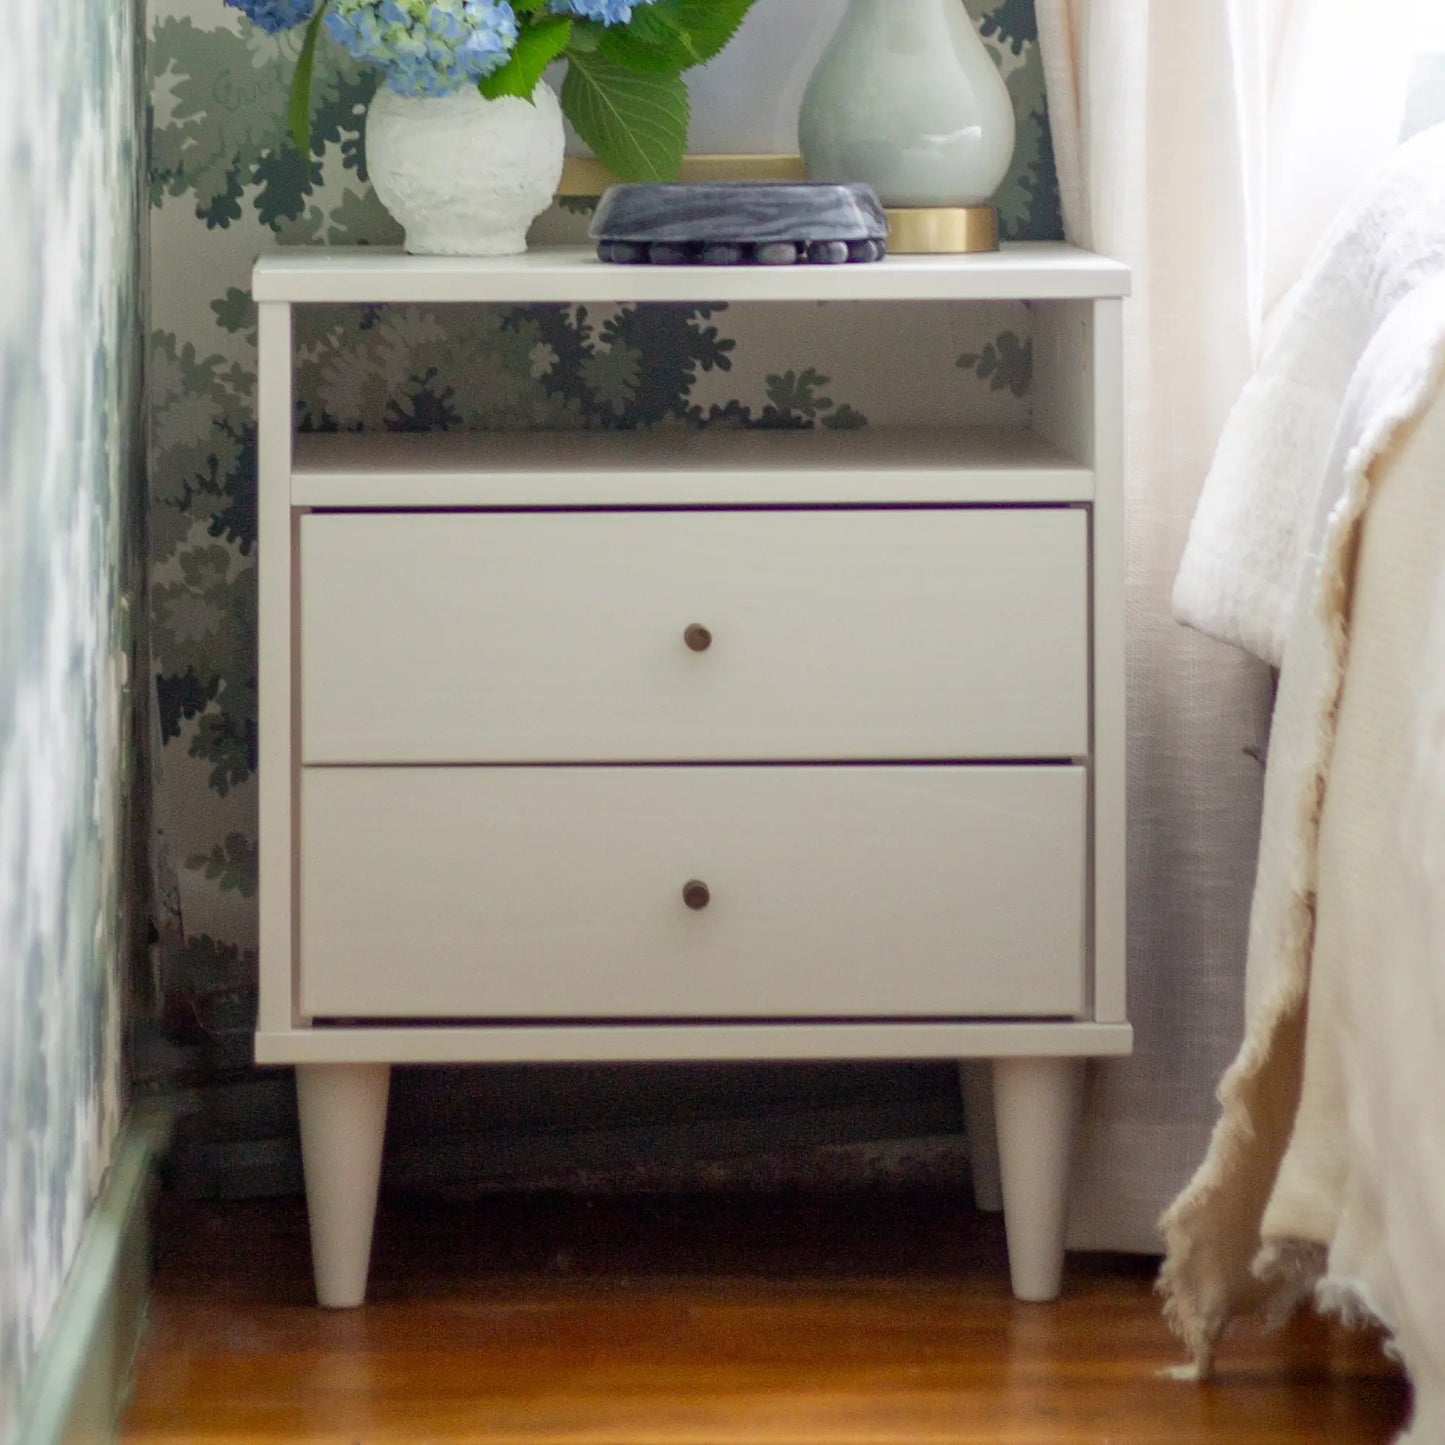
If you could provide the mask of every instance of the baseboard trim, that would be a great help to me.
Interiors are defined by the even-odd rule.
[[[150,1221],[155,1165],[169,1138],[171,1117],[167,1111],[134,1110],[118,1139],[108,1177],[92,1210],[60,1300],[42,1338],[34,1365],[20,1401],[15,1439],[25,1445],[97,1445],[115,1440],[118,1421],[126,1400],[145,1315],[150,1282]]]

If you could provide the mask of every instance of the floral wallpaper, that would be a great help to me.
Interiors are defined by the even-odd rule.
[[[330,44],[321,48],[315,85],[314,155],[303,161],[285,141],[287,86],[298,37],[256,31],[216,0],[150,0],[154,317],[149,365],[153,400],[151,608],[161,744],[156,763],[164,1020],[137,1062],[147,1085],[191,1088],[196,1112],[182,1139],[206,1188],[225,1190],[295,1180],[287,1084],[250,1070],[256,968],[255,335],[248,274],[256,254],[273,245],[395,243],[400,235],[367,186],[362,126],[373,81]],[[696,305],[641,308],[305,308],[298,312],[299,412],[304,427],[390,430],[693,426],[836,427],[960,417],[1006,425],[1027,410],[1031,367],[1027,310],[1020,306],[930,309],[902,336],[888,308],[814,306],[776,310]],[[1009,233],[1037,237],[1061,234],[1031,0],[969,0],[1018,104],[1018,160],[999,198]],[[571,202],[539,222],[542,239],[580,237],[587,208]],[[484,1082],[436,1075],[435,1093],[485,1089]],[[792,0],[764,0],[748,24],[771,24]]]
[[[0,59],[0,273],[8,279],[0,294],[0,1440],[13,1438],[15,1408],[107,1163],[123,1106],[122,1018],[139,907],[131,798],[145,792],[145,767],[134,769],[137,705],[125,682],[133,634],[125,601],[142,568],[141,243],[144,231],[141,16],[129,0],[57,0],[7,9]]]

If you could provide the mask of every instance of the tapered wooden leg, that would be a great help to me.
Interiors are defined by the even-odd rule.
[[[300,1065],[296,1071],[301,1140],[318,1304],[328,1308],[353,1308],[365,1301],[389,1092],[390,1066],[368,1065]]]
[[[1081,1060],[1058,1058],[996,1060],[993,1075],[1001,1179],[1012,1283],[1015,1296],[1022,1301],[1049,1301],[1059,1296],[1063,1270],[1068,1182],[1082,1095],[1084,1064]]]
[[[999,1213],[1003,1208],[991,1065],[988,1061],[970,1060],[960,1063],[960,1078],[971,1179],[976,1207],[982,1212]]]

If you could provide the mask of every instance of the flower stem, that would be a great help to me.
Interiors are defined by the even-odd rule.
[[[321,0],[321,4],[309,21],[293,77],[288,108],[290,136],[295,147],[303,158],[309,158],[311,147],[311,93],[316,48],[324,15],[332,0]]]

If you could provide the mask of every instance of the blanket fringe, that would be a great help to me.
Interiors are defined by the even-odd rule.
[[[1264,1307],[1266,1328],[1273,1330],[1279,1328],[1314,1296],[1327,1268],[1327,1250],[1324,1245],[1308,1240],[1283,1239],[1268,1241],[1258,1254],[1251,1268],[1252,1274],[1268,1291]]]
[[[1303,1081],[1303,1049],[1316,905],[1315,854],[1350,642],[1350,604],[1362,522],[1371,492],[1370,468],[1414,417],[1431,381],[1438,383],[1445,361],[1438,357],[1421,385],[1381,416],[1347,458],[1345,490],[1329,521],[1314,616],[1323,627],[1324,651],[1320,706],[1308,745],[1313,748],[1311,782],[1300,786],[1293,826],[1307,843],[1275,936],[1266,942],[1251,937],[1251,967],[1260,966],[1253,949],[1268,946],[1280,961],[1281,982],[1260,1008],[1216,1095],[1222,1109],[1205,1158],[1192,1180],[1159,1222],[1167,1247],[1157,1286],[1170,1327],[1191,1352],[1200,1380],[1209,1378],[1220,1339],[1235,1318],[1262,1311],[1274,1322],[1288,1317],[1313,1294],[1322,1308],[1328,1303],[1343,1317],[1372,1317],[1366,1306],[1325,1285],[1327,1247],[1310,1241],[1262,1241],[1260,1231],[1279,1168],[1289,1144]]]
[[[1260,1269],[1260,1229],[1281,1161],[1288,1146],[1302,1086],[1304,1029],[1315,921],[1316,884],[1311,843],[1301,870],[1291,881],[1290,897],[1276,935],[1267,945],[1281,958],[1281,981],[1252,1022],[1238,1056],[1224,1076],[1217,1095],[1221,1110],[1205,1159],[1193,1179],[1159,1222],[1167,1248],[1157,1287],[1164,1298],[1165,1319],[1188,1348],[1203,1380],[1210,1376],[1219,1341],[1234,1318],[1263,1311],[1269,1319],[1287,1318],[1307,1295],[1283,1268],[1283,1255],[1273,1260],[1281,1267]],[[1363,451],[1351,458],[1352,481],[1335,515],[1317,603],[1326,638],[1325,702],[1310,740],[1314,751],[1311,783],[1300,788],[1293,825],[1295,836],[1313,841],[1318,835],[1349,644],[1348,607],[1360,523],[1369,491]],[[1285,1076],[1271,1081],[1270,1073],[1281,1069]],[[1278,1097],[1267,1096],[1272,1081]]]
[[[1221,1109],[1206,1157],[1190,1184],[1160,1220],[1167,1253],[1156,1285],[1169,1326],[1188,1348],[1200,1381],[1210,1378],[1218,1346],[1234,1318],[1254,1312],[1265,1302],[1270,1286],[1251,1272],[1241,1244],[1254,1253],[1268,1193],[1260,1188],[1242,1190],[1259,1137],[1254,1102],[1281,1035],[1301,1028],[1305,989],[1303,983],[1283,988],[1271,1001],[1259,1033],[1248,1040],[1217,1091]],[[1253,1217],[1253,1233],[1240,1215]],[[1221,1217],[1226,1224],[1236,1221],[1234,1229],[1220,1227]],[[1231,1235],[1241,1242],[1231,1249]]]
[[[1382,1348],[1387,1357],[1402,1365],[1404,1361],[1394,1337],[1394,1326],[1371,1301],[1363,1285],[1349,1279],[1322,1278],[1314,1291],[1315,1303],[1320,1312],[1335,1318],[1348,1329],[1377,1329],[1384,1332]]]

